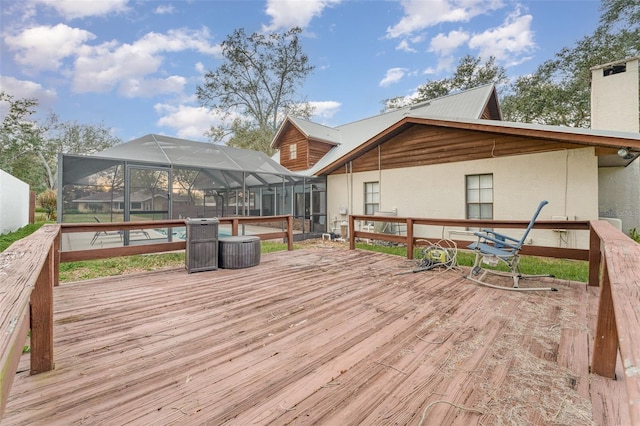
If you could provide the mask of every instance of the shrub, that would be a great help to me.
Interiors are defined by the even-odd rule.
[[[57,193],[53,190],[49,189],[37,195],[37,202],[40,207],[46,212],[47,216],[47,220],[56,220],[57,202]]]

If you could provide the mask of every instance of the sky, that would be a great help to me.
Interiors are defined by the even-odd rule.
[[[37,98],[39,120],[54,111],[62,120],[111,128],[113,135],[127,141],[152,133],[205,141],[208,128],[219,124],[220,117],[199,104],[195,94],[207,71],[216,70],[222,63],[220,43],[236,29],[243,28],[246,34],[285,31],[294,26],[302,27],[301,45],[314,69],[299,90],[299,96],[314,105],[313,121],[334,127],[380,113],[383,99],[414,94],[419,84],[451,76],[460,58],[468,54],[486,59],[494,55],[498,64],[505,67],[510,78],[531,73],[542,63],[596,29],[600,14],[600,2],[591,0],[323,0],[191,0],[171,1],[149,0],[0,0],[0,89],[16,98]],[[0,105],[0,119],[6,112],[6,105]]]

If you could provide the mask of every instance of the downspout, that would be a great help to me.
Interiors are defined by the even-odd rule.
[[[349,214],[353,214],[353,170],[352,161],[350,161],[349,164],[349,175],[350,185],[349,204]]]
[[[346,200],[345,206],[349,209],[350,209],[350,197],[349,172],[348,165],[349,164],[345,163],[345,175],[347,192],[346,196]],[[349,213],[353,213],[349,210],[348,212]]]
[[[378,178],[379,186],[379,206],[383,206],[383,202],[382,193],[383,193],[382,188],[381,164],[381,145],[378,145],[378,164],[379,180]]]

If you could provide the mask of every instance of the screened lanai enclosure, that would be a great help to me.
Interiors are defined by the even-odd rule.
[[[326,183],[324,178],[312,178],[292,173],[262,152],[233,148],[223,145],[191,141],[159,135],[150,134],[129,142],[117,145],[99,153],[84,156],[60,154],[58,165],[58,222],[110,222],[243,216],[266,216],[292,214],[296,230],[304,234],[326,233]]]

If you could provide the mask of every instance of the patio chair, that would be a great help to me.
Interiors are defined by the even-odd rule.
[[[113,235],[118,235],[122,241],[124,233],[125,231],[119,230],[118,231],[109,233],[105,231],[99,231],[95,233],[89,245],[94,245],[98,238],[103,234],[106,236]],[[150,235],[147,231],[143,229],[135,230],[128,231],[132,234],[140,234],[145,235],[146,239],[150,239]],[[99,223],[101,223],[100,219],[96,216],[94,216],[94,220]]]
[[[109,233],[105,231],[99,231],[94,234],[94,235],[91,241],[90,240],[90,245],[93,246],[100,236],[103,235],[107,236],[112,235],[118,235],[118,233]],[[101,220],[96,216],[93,217],[96,222],[101,223]]]
[[[501,234],[489,229],[483,229],[479,232],[473,233],[478,237],[477,241],[467,247],[476,253],[474,264],[470,275],[465,277],[479,284],[495,288],[511,290],[529,291],[542,290],[558,291],[553,287],[533,288],[528,287],[522,288],[519,287],[519,280],[526,278],[553,277],[554,276],[549,274],[535,275],[523,275],[520,270],[520,251],[541,210],[549,201],[543,200],[539,205],[521,238],[518,239]],[[507,287],[490,284],[484,281],[487,273],[510,277],[513,279],[513,287]],[[492,266],[496,266],[500,262],[505,263],[509,270],[508,272],[504,272],[485,268],[481,264],[486,263]]]

